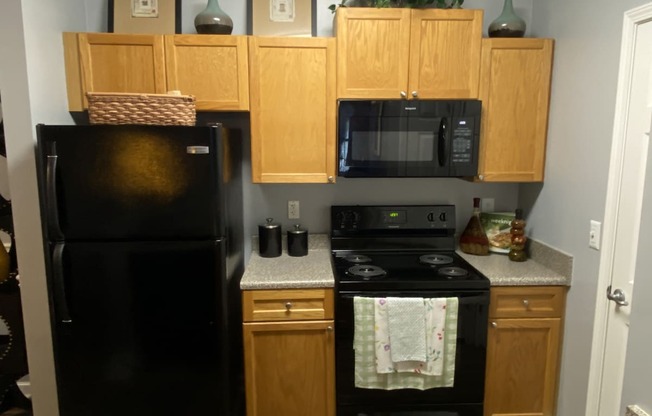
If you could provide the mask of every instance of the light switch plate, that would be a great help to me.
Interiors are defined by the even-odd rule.
[[[590,220],[590,224],[589,247],[598,250],[600,249],[601,229],[601,222]]]

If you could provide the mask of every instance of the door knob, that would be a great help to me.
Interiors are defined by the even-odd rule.
[[[612,301],[613,301],[619,306],[628,306],[629,304],[626,300],[626,296],[624,292],[620,289],[615,289],[613,293],[611,291],[611,285],[609,285],[607,289],[607,298]]]

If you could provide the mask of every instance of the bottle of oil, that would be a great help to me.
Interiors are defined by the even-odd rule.
[[[511,223],[511,244],[508,256],[511,261],[522,262],[527,260],[527,256],[525,250],[525,243],[527,238],[524,234],[524,230],[526,223],[523,217],[522,209],[515,209],[515,218]]]
[[[489,255],[489,242],[483,227],[480,221],[480,198],[474,198],[473,201],[474,206],[473,213],[466,227],[460,237],[460,249],[465,253],[477,255]]]

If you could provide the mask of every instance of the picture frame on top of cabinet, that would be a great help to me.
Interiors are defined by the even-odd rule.
[[[247,0],[247,13],[248,35],[275,36],[307,37],[316,36],[316,0]]]
[[[181,33],[181,6],[182,0],[108,0],[108,32],[136,34],[177,34]]]

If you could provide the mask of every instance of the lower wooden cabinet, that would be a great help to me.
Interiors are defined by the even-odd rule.
[[[243,293],[245,381],[247,416],[335,416],[334,346],[333,295],[331,290],[316,289],[312,290],[291,290],[247,291]],[[314,318],[321,315],[321,319]]]
[[[564,308],[566,288],[555,286],[539,287],[495,287],[491,289],[491,299],[489,319],[486,379],[485,388],[485,416],[527,415],[532,416],[551,416],[555,415]]]

